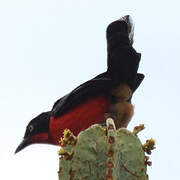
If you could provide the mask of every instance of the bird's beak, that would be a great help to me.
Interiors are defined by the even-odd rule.
[[[28,138],[24,138],[17,148],[15,152],[15,155],[17,153],[26,147],[31,144]]]

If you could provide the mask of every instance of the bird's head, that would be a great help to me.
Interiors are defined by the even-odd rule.
[[[50,116],[50,112],[45,112],[43,113],[42,113],[30,121],[26,128],[25,134],[23,139],[22,141],[17,148],[15,152],[16,153],[20,151],[26,147],[32,144],[39,143],[48,143],[49,135],[49,126]]]

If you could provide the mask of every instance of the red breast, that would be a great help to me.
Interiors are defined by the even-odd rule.
[[[49,134],[50,142],[53,144],[59,144],[60,137],[63,137],[63,132],[66,128],[71,130],[76,137],[79,133],[79,132],[85,129],[94,124],[98,124],[103,122],[104,120],[104,115],[108,110],[110,103],[110,98],[104,95],[100,95],[89,99],[82,103],[78,105],[74,108],[68,111],[64,114],[61,116],[57,118],[51,117],[50,119],[49,130]]]

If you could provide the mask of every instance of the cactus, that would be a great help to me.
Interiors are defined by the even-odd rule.
[[[142,145],[138,137],[137,138],[137,133],[145,127],[143,126],[135,127],[134,133],[124,128],[116,129],[113,120],[109,117],[106,122],[107,127],[103,127],[100,125],[94,125],[83,131],[78,135],[77,140],[70,131],[66,130],[64,133],[64,137],[61,141],[62,149],[60,149],[59,154],[61,155],[60,159],[59,180],[81,180],[85,179],[90,180],[148,180],[148,177],[146,173],[147,165],[151,165],[151,161],[148,161],[149,157],[145,155],[145,149],[149,151],[155,148],[153,142]]]

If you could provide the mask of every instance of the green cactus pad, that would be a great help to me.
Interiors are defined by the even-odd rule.
[[[99,125],[94,125],[82,132],[78,136],[76,145],[68,145],[62,148],[70,154],[72,155],[68,157],[61,156],[60,161],[59,180],[116,180],[147,180],[146,170],[146,166],[144,162],[145,156],[141,143],[137,136],[136,136],[125,128],[121,128],[116,131],[113,121],[109,118],[107,121],[107,128],[104,128]]]

